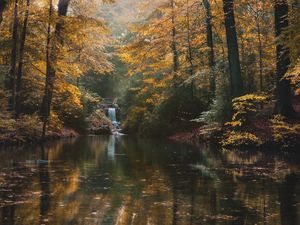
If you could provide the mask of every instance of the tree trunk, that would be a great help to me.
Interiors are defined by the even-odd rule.
[[[186,0],[186,11],[187,29],[187,36],[188,50],[188,54],[187,58],[189,62],[190,65],[189,70],[190,75],[192,76],[194,72],[193,58],[192,51],[191,41],[190,26],[190,22],[189,5],[189,0]],[[194,82],[192,79],[191,84],[191,95],[193,98],[194,94]]]
[[[16,110],[15,115],[16,113],[16,118],[19,118],[21,110],[20,105],[20,99],[21,85],[23,73],[24,55],[25,42],[26,42],[27,29],[29,13],[30,0],[27,0],[26,3],[26,8],[24,22],[23,27],[20,44],[19,59],[17,76],[16,87]]]
[[[190,27],[190,23],[189,6],[189,0],[187,0],[186,3],[186,8],[187,6],[186,10],[187,26],[187,34],[188,50],[188,60],[190,65],[190,69],[189,70],[191,76],[193,73],[193,58],[192,53],[191,40]]]
[[[41,108],[41,113],[43,120],[43,124],[42,139],[44,139],[46,134],[46,128],[50,112],[49,105],[48,106],[49,98],[49,82],[51,74],[50,70],[52,69],[50,58],[50,51],[51,31],[51,23],[53,12],[53,7],[52,0],[49,0],[49,5],[48,24],[47,33],[46,52],[46,75],[45,88],[43,100]]]
[[[262,60],[263,52],[262,46],[261,33],[260,24],[258,20],[257,25],[257,33],[259,44],[258,48],[259,50],[259,69],[260,85],[260,91],[263,92],[263,58]]]
[[[58,52],[56,43],[51,43],[51,22],[53,11],[52,0],[50,0],[49,15],[49,21],[47,39],[47,43],[46,62],[47,66],[46,73],[45,90],[41,109],[41,113],[43,118],[43,126],[42,139],[44,139],[46,135],[46,130],[49,119],[51,108],[53,93],[54,89],[54,85],[56,74],[55,68],[53,66],[57,60],[57,56]],[[68,7],[71,0],[59,0],[58,5],[58,17],[67,16]],[[63,42],[63,38],[61,36],[61,31],[63,27],[63,21],[59,19],[55,27],[55,34],[56,38],[62,46]]]
[[[277,43],[276,48],[276,75],[277,79],[276,92],[276,98],[275,113],[278,114],[289,117],[294,117],[296,114],[293,108],[292,103],[292,97],[290,81],[284,78],[284,76],[288,70],[290,64],[289,49],[284,46],[280,43]],[[275,0],[275,30],[276,38],[279,38],[284,30],[289,27],[288,14],[289,8],[287,0]]]
[[[211,9],[210,5],[209,0],[203,0],[203,4],[205,8],[206,12],[206,27],[207,45],[209,49],[208,56],[209,62],[209,66],[211,70],[210,82],[210,86],[211,92],[215,95],[216,86],[215,82],[214,69],[215,63],[214,48],[213,37],[212,24],[211,22],[212,18]]]
[[[223,0],[223,7],[225,18],[225,23],[226,33],[228,52],[228,56],[230,71],[231,83],[232,95],[233,97],[237,97],[242,96],[244,92],[242,75],[241,74],[241,70],[239,54],[238,46],[237,35],[235,24],[234,7],[234,1],[232,0]]]
[[[174,0],[171,0],[172,16],[172,45],[173,59],[173,71],[175,74],[178,70],[179,65],[178,60],[178,54],[176,40],[176,35],[175,18],[175,7]]]
[[[260,91],[263,92],[263,58],[262,60],[263,54],[263,50],[261,36],[261,28],[259,14],[259,5],[258,0],[256,0],[255,3],[256,7],[255,8],[255,14],[257,30],[258,43],[259,59],[259,75],[260,87]]]
[[[15,90],[16,86],[15,83],[16,69],[17,53],[18,33],[18,10],[19,4],[18,0],[15,0],[14,5],[13,27],[12,32],[12,41],[11,60],[9,75],[9,79],[10,81],[9,88],[11,89],[12,97],[11,95],[10,106],[12,111],[16,110],[15,109],[15,94],[16,94]]]

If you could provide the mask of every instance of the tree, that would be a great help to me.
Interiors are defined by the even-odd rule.
[[[60,44],[63,44],[63,38],[61,37],[61,33],[63,26],[63,20],[60,18],[67,15],[70,0],[59,0],[58,5],[58,21],[56,24],[54,33],[56,38],[51,43],[51,22],[53,14],[53,9],[52,0],[50,0],[49,5],[49,20],[47,38],[47,42],[46,65],[46,73],[45,90],[42,104],[41,108],[43,120],[43,129],[42,138],[44,138],[46,134],[46,127],[49,120],[53,95],[56,72],[54,66],[55,62],[56,63],[58,51],[57,50],[57,43],[54,41],[57,39]]]
[[[179,65],[178,58],[178,54],[176,40],[176,34],[175,17],[175,5],[174,0],[171,0],[171,4],[172,12],[171,18],[172,22],[172,43],[173,59],[173,72],[176,73],[178,69]]]
[[[295,112],[292,103],[292,97],[290,80],[289,80],[284,77],[287,71],[290,64],[290,56],[289,49],[283,45],[279,40],[276,45],[276,76],[277,80],[276,87],[276,98],[275,113],[278,114],[289,117],[294,117],[296,113]],[[289,8],[287,0],[275,0],[274,10],[275,14],[275,31],[277,39],[282,38],[283,33],[285,29],[289,28],[289,22],[288,18]]]
[[[206,12],[206,37],[207,45],[209,49],[208,57],[209,61],[209,66],[211,70],[210,83],[211,92],[214,94],[216,89],[215,78],[213,72],[215,64],[214,47],[213,39],[212,22],[212,17],[211,8],[209,0],[203,0],[203,4]]]
[[[51,22],[53,14],[53,5],[52,0],[49,0],[49,12],[48,16],[49,16],[47,32],[46,52],[46,76],[45,87],[45,91],[41,108],[41,113],[43,120],[43,124],[42,139],[44,139],[46,134],[46,128],[47,124],[50,114],[50,98],[51,100],[50,94],[50,90],[51,84],[55,81],[52,81],[53,78],[51,77],[53,73],[52,70],[53,69],[50,55],[51,55],[50,50],[51,52]]]
[[[20,105],[21,84],[22,80],[23,72],[24,56],[25,42],[26,42],[27,30],[28,23],[29,13],[30,0],[26,0],[26,8],[24,21],[23,26],[20,43],[19,58],[17,75],[16,84],[16,98],[15,102],[16,102],[15,114],[16,118],[19,118],[21,110]]]
[[[15,81],[16,79],[16,70],[17,54],[18,34],[18,22],[19,24],[18,17],[18,13],[19,1],[17,0],[15,0],[14,5],[13,21],[12,38],[11,58],[10,70],[9,75],[9,81],[10,79],[9,87],[11,90],[12,95],[10,103],[11,109],[13,110],[15,109],[15,105],[16,87]]]
[[[190,15],[189,0],[186,0],[186,14],[187,38],[187,57],[189,65],[189,69],[188,67],[189,73],[192,77],[194,73],[193,57],[191,41],[191,34],[190,19]],[[191,96],[194,97],[194,82],[192,79],[191,84]]]
[[[259,11],[260,6],[260,2],[257,0],[255,0],[255,7],[250,8],[253,10],[253,11],[256,24],[257,32],[258,45],[259,59],[259,81],[260,91],[263,92],[263,52],[261,28],[260,13],[260,9]]]
[[[244,91],[243,88],[243,81],[241,73],[241,69],[240,62],[238,45],[236,27],[235,23],[234,6],[234,1],[232,0],[223,0],[223,9],[225,17],[225,21],[226,35],[228,51],[228,57],[230,70],[231,80],[232,96],[234,97],[238,97],[242,95]]]

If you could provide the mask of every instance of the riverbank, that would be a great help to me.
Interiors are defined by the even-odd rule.
[[[181,132],[175,132],[168,138],[177,141],[189,143],[210,142],[218,143],[222,148],[231,149],[261,149],[269,148],[282,149],[297,149],[300,145],[300,118],[296,115],[300,115],[300,105],[298,101],[294,101],[293,105],[296,117],[289,118],[279,115],[274,115],[273,110],[275,106],[273,101],[267,103],[267,98],[263,96],[253,95],[246,95],[233,100],[233,115],[231,121],[224,123],[212,123],[208,125],[202,124],[206,121],[202,121],[196,128]]]
[[[29,145],[37,143],[47,142],[60,139],[74,138],[80,136],[80,134],[72,129],[68,128],[64,128],[59,132],[48,132],[45,138],[43,140],[40,133],[34,136],[29,135],[27,134],[16,132],[12,133],[8,133],[5,135],[2,134],[0,137],[0,146],[3,147],[8,146],[25,145]]]
[[[47,126],[46,132],[46,136],[42,139],[42,132],[43,124],[40,117],[36,114],[32,115],[21,115],[19,119],[14,119],[12,115],[8,112],[4,113],[0,113],[0,146],[31,144],[50,141],[53,140],[77,137],[80,135],[86,135],[90,134],[97,135],[111,135],[113,130],[113,126],[111,121],[105,114],[104,110],[96,110],[87,117],[85,118],[81,118],[76,124],[72,123],[73,127],[67,126],[58,116],[52,115]]]
[[[251,140],[245,136],[241,136],[242,132],[238,132],[234,133],[232,139],[235,139],[236,145],[231,146],[227,149],[236,149],[240,147],[241,149],[248,148],[264,149],[268,148],[281,149],[290,149],[295,150],[300,147],[300,119],[287,120],[283,121],[279,119],[271,119],[260,117],[252,121],[251,125],[248,125],[245,129],[247,133],[251,134],[259,139],[259,144],[250,143]],[[218,124],[213,125],[205,125],[186,131],[181,132],[177,132],[169,136],[168,135],[168,139],[179,142],[184,143],[192,144],[207,143],[216,143],[222,146],[222,142],[230,132],[230,128],[226,126],[222,126]],[[240,146],[237,145],[240,143]]]

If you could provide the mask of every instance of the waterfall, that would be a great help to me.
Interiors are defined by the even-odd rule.
[[[120,123],[117,121],[116,114],[116,108],[108,108],[108,116],[110,120],[111,120],[114,127],[114,132],[117,132],[120,127]]]
[[[114,108],[109,108],[108,111],[108,116],[110,120],[114,123],[117,122],[116,115],[116,109]]]

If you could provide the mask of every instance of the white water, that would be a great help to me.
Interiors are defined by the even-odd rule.
[[[109,108],[108,111],[108,116],[110,120],[114,123],[115,122],[117,122],[116,115],[116,109],[114,108]]]
[[[118,132],[120,128],[120,124],[117,120],[116,115],[116,108],[109,108],[108,111],[108,116],[110,120],[111,120],[114,127],[113,133],[116,134],[121,134]]]

